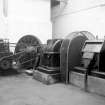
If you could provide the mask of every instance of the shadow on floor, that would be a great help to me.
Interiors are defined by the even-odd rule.
[[[20,74],[17,70],[13,69],[4,70],[0,69],[0,76],[8,76],[19,75]]]

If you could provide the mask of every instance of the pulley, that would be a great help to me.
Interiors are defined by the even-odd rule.
[[[18,42],[15,48],[15,52],[14,53],[18,55],[16,59],[16,61],[18,64],[16,65],[20,65],[20,67],[24,68],[28,68],[33,67],[37,53],[41,53],[42,49],[42,45],[40,40],[36,37],[32,35],[25,35],[27,36],[23,36]],[[17,54],[20,53],[19,55]]]

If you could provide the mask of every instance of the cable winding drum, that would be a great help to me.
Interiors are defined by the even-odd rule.
[[[36,37],[32,35],[26,35],[24,36],[18,41],[16,45],[14,54],[17,54],[18,55],[16,59],[17,64],[21,67],[24,68],[29,68],[33,67],[37,53],[41,53],[42,49],[42,45],[40,40]]]

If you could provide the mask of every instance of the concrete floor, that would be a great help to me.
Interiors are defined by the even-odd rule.
[[[78,88],[74,87],[70,85],[61,84],[61,83],[51,85],[47,85],[43,84],[40,82],[33,79],[32,78],[32,77],[25,75],[15,75],[17,76],[12,76],[0,77],[0,105],[105,105],[105,97],[100,96],[93,94],[87,93],[83,91]]]

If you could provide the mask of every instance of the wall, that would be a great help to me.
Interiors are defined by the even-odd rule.
[[[44,44],[48,38],[51,38],[51,31],[52,29],[50,19],[50,0],[9,0],[8,5],[8,35],[9,33],[8,39],[9,37],[11,41],[17,42],[18,39],[24,35],[29,34],[31,34],[37,36]]]
[[[4,16],[3,11],[3,0],[0,0],[0,38],[5,38],[7,34],[7,18]]]
[[[99,38],[104,38],[105,34],[105,0],[68,0],[68,3],[64,6],[59,6],[52,9],[52,17],[53,29],[52,27],[53,38],[59,38],[64,37],[70,33],[74,31],[79,31],[84,30],[89,31],[94,34],[94,36],[98,35]]]
[[[50,0],[5,0],[0,0],[0,38],[9,38],[10,42],[15,42],[15,43],[23,36],[27,34],[31,34],[36,36],[43,42],[41,43],[45,43],[48,38],[51,38],[52,30],[52,26],[50,20]],[[7,11],[7,16],[3,13],[3,9],[6,13]],[[6,3],[4,6],[3,1]],[[6,7],[6,8],[3,7],[7,6]]]

